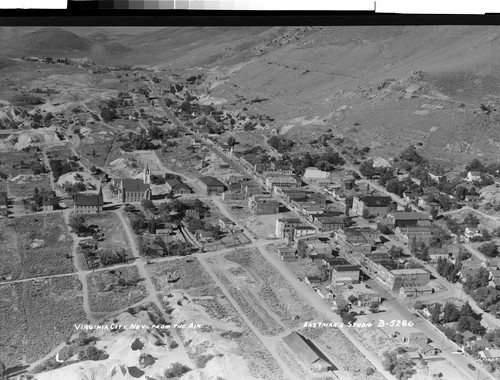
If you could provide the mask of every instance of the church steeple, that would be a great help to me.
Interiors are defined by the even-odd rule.
[[[144,183],[149,184],[151,183],[150,174],[150,172],[149,167],[147,162],[146,164],[143,175],[143,179]]]

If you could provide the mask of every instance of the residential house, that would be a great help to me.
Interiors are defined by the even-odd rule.
[[[222,195],[222,200],[226,201],[235,200],[243,200],[247,197],[245,197],[245,193],[241,191],[225,191]]]
[[[402,286],[399,291],[399,298],[403,300],[405,300],[409,298],[416,298],[424,295],[428,295],[434,293],[434,289],[428,286],[418,286],[414,287]]]
[[[341,179],[341,188],[344,190],[351,190],[354,188],[355,184],[355,178],[352,176],[347,176]]]
[[[320,259],[330,256],[332,252],[332,248],[330,244],[326,243],[324,243],[318,240],[314,240],[306,243],[307,249],[307,256],[313,259],[313,260]]]
[[[430,253],[429,255],[431,264],[432,263],[438,263],[436,262],[440,259],[449,259],[452,254],[450,253],[443,253],[437,252],[439,253]]]
[[[294,229],[297,226],[301,225],[302,223],[301,219],[295,218],[279,218],[276,222],[275,233],[276,237],[281,238],[287,237],[287,236],[291,237]]]
[[[470,239],[478,238],[482,238],[482,232],[479,230],[475,230],[471,228],[467,227],[466,228],[463,235],[460,236],[460,240],[465,243],[468,243],[472,240]]]
[[[469,171],[467,174],[466,180],[470,182],[480,181],[481,179],[481,172],[477,171]]]
[[[413,268],[411,269],[402,269],[394,270],[390,271],[386,281],[388,286],[390,290],[398,290],[402,287],[415,287],[427,285],[430,281],[430,273],[424,269],[418,268]]]
[[[360,270],[357,266],[351,265],[338,265],[331,268],[331,282],[333,286],[338,286],[348,284],[359,283],[360,279],[360,274],[361,274]]]
[[[200,212],[195,209],[187,209],[184,214],[186,218],[191,218],[199,220],[201,219]]]
[[[196,148],[199,147],[201,147],[202,143],[202,140],[199,138],[192,137],[191,140],[191,145]]]
[[[225,184],[218,180],[217,178],[209,176],[206,176],[198,178],[202,187],[207,195],[223,193],[226,187]]]
[[[365,196],[363,197],[354,197],[353,199],[352,212],[357,215],[361,216],[365,214],[376,216],[383,216],[387,215],[388,211],[388,206],[392,205],[392,198],[387,196]]]
[[[281,247],[283,248],[278,248],[278,253],[279,253],[282,260],[288,262],[292,261],[296,261],[298,260],[298,256],[295,248],[291,247]]]
[[[210,242],[214,241],[215,237],[213,232],[212,231],[198,230],[195,232],[195,236],[198,241],[203,242]]]
[[[379,304],[382,300],[382,297],[379,295],[375,293],[363,293],[358,295],[358,299],[356,302],[358,307],[365,307],[369,306],[374,302],[378,302]]]
[[[145,183],[143,179],[114,179],[113,183],[117,188],[120,199],[123,203],[134,202],[139,202],[145,199],[150,201],[151,197],[151,190],[149,184]]]
[[[479,201],[480,199],[480,195],[478,194],[468,194],[465,198],[465,202],[470,203],[474,203]]]
[[[275,161],[271,162],[271,169],[274,171],[285,172],[290,171],[294,168],[292,168],[292,164],[288,161]]]
[[[293,332],[283,338],[283,340],[296,356],[299,358],[301,366],[307,371],[316,373],[323,372],[327,372],[335,369],[336,368],[326,356],[322,353],[320,349],[309,340],[296,332]]]
[[[233,221],[226,217],[223,217],[219,218],[219,225],[221,229],[226,230],[231,230],[232,228],[235,224]]]
[[[477,339],[476,335],[471,332],[468,330],[467,330],[462,333],[462,334],[464,341],[464,342],[468,342],[472,340]]]
[[[313,286],[317,286],[321,285],[321,278],[316,276],[306,276],[304,280],[304,282],[308,285],[312,287]]]
[[[103,202],[102,192],[101,194],[96,194],[92,195],[82,194],[75,195],[74,206],[74,214],[99,214],[102,212]]]
[[[488,341],[484,339],[478,339],[469,342],[469,347],[476,349],[488,350],[493,349],[493,345]]]
[[[479,352],[480,357],[484,360],[492,362],[493,361],[499,361],[500,359],[500,349],[486,349],[488,350],[483,350]]]
[[[168,179],[170,180],[166,180],[166,187],[168,191],[172,191],[176,195],[180,195],[189,194],[191,193],[191,189],[185,184],[181,181],[177,179]]]

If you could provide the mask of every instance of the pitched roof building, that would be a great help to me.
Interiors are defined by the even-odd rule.
[[[309,340],[296,332],[293,332],[283,338],[283,340],[297,357],[299,358],[303,367],[307,370],[314,372],[326,372],[335,368],[329,359]]]

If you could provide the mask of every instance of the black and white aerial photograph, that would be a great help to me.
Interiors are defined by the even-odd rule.
[[[8,380],[460,380],[500,379],[500,26],[457,25],[341,26],[134,26],[0,27],[0,380]]]

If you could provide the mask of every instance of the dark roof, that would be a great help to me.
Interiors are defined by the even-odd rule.
[[[192,190],[185,184],[177,179],[170,179],[165,182],[175,191],[176,190],[182,190],[182,189],[190,191]]]
[[[149,184],[143,183],[145,182],[141,179],[121,179],[122,186],[125,191],[145,191],[149,189],[150,188]]]
[[[304,363],[308,365],[317,364],[321,364],[325,366],[331,366],[331,364],[325,357],[319,349],[311,342],[296,332],[293,332],[282,339],[292,350]]]
[[[225,187],[224,183],[223,183],[216,178],[214,177],[208,176],[204,176],[206,177],[201,177],[198,179],[202,182],[207,186],[216,186]]]
[[[360,269],[357,266],[353,265],[338,265],[333,267],[337,272],[351,271],[355,271]]]
[[[418,212],[393,212],[389,214],[394,217],[397,220],[416,220],[429,219],[429,218],[426,214]]]
[[[92,195],[80,194],[76,196],[75,203],[76,206],[102,206],[103,203],[101,197],[98,195]]]
[[[331,224],[338,223],[342,224],[346,222],[345,221],[343,217],[339,216],[320,216],[322,215],[316,217],[316,219],[320,222],[326,224],[328,224],[333,223]]]
[[[4,193],[0,193],[0,204],[6,204],[7,202],[7,195]]]
[[[366,206],[371,207],[386,207],[392,203],[392,198],[387,196],[364,196],[366,197],[361,197],[360,200],[364,202]]]

